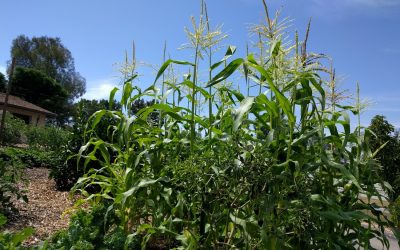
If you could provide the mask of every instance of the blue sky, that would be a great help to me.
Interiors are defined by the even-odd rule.
[[[60,37],[64,45],[71,51],[75,61],[76,70],[87,79],[87,89],[86,98],[103,98],[108,96],[108,91],[119,83],[117,64],[124,60],[125,49],[129,51],[133,40],[135,41],[137,61],[158,66],[161,62],[164,40],[168,45],[168,54],[175,59],[190,59],[188,51],[177,50],[182,44],[187,42],[184,31],[185,26],[190,27],[190,16],[197,16],[200,4],[198,0],[144,0],[140,1],[122,0],[117,1],[81,0],[0,0],[0,21],[2,25],[0,39],[0,71],[4,71],[10,56],[11,41],[21,33],[30,37],[43,35]],[[362,123],[366,126],[375,114],[383,114],[395,127],[400,127],[400,42],[400,0],[269,0],[268,4],[271,12],[282,8],[282,17],[288,16],[293,20],[291,30],[298,29],[303,36],[308,19],[312,17],[312,24],[308,50],[327,54],[332,58],[337,72],[342,81],[342,88],[354,92],[356,82],[360,83],[362,96],[375,102],[362,116]],[[208,12],[213,25],[223,24],[223,30],[230,36],[223,44],[238,46],[238,56],[244,55],[246,42],[254,38],[248,36],[248,25],[263,21],[263,10],[261,0],[207,0]],[[139,84],[148,85],[154,76],[149,67],[143,66],[137,70],[143,75]]]

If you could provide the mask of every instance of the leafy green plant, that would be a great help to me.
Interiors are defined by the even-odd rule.
[[[202,49],[201,31],[206,30],[201,18],[191,34],[194,62],[167,59],[159,70],[153,85],[143,91],[132,84],[137,74],[129,76],[122,87],[121,110],[99,110],[88,119],[83,137],[85,142],[78,152],[77,165],[82,164],[86,173],[78,181],[72,191],[79,192],[94,204],[107,204],[105,218],[112,214],[118,218],[115,224],[128,239],[136,239],[140,235],[142,250],[157,241],[164,243],[159,248],[172,248],[178,242],[180,248],[192,249],[205,248],[228,249],[343,249],[370,248],[370,239],[377,238],[387,247],[389,243],[384,233],[384,226],[394,226],[370,197],[375,196],[382,199],[376,184],[386,185],[379,176],[379,164],[374,160],[375,154],[370,148],[368,142],[372,135],[369,129],[358,127],[351,132],[349,114],[354,108],[332,103],[335,108],[326,108],[325,82],[320,57],[306,52],[306,41],[291,44],[284,40],[283,27],[277,16],[271,20],[265,2],[266,24],[258,27],[262,52],[257,60],[251,53],[245,58],[230,59],[236,50],[230,46],[221,60],[209,66],[210,78],[203,83],[198,75]],[[182,82],[168,84],[162,95],[158,93],[157,82],[171,65],[178,65],[193,73],[185,75]],[[244,73],[247,88],[244,92],[221,82],[238,73]],[[132,115],[127,112],[133,103],[144,96],[157,100],[151,106],[145,107]],[[105,118],[113,118],[115,123],[107,127],[110,137],[99,137],[100,121]],[[186,87],[188,93],[177,102],[167,94]],[[149,121],[149,115],[155,111],[159,113],[163,122],[157,125]],[[213,111],[205,115],[201,111],[201,104]],[[250,90],[249,80],[256,86],[256,92]],[[113,101],[117,88],[109,94]],[[96,192],[87,190],[92,186],[97,186]],[[359,195],[365,195],[367,199],[361,200]],[[98,168],[91,168],[91,164],[97,164]],[[216,95],[221,101],[214,102]],[[302,45],[301,55],[298,48]]]
[[[22,246],[20,245],[35,232],[33,228],[26,228],[22,230],[14,233],[7,231],[0,232],[0,249],[15,250],[30,249]],[[5,224],[7,220],[5,216],[2,214],[0,214],[0,228]]]
[[[74,117],[74,124],[72,129],[67,137],[68,141],[59,145],[57,150],[55,150],[56,154],[55,158],[58,162],[58,164],[54,164],[51,168],[50,175],[56,182],[57,189],[62,190],[69,190],[84,173],[82,167],[76,166],[76,155],[78,152],[80,147],[83,143],[84,139],[84,127],[87,120],[92,114],[100,109],[115,107],[119,107],[118,103],[114,101],[110,105],[108,101],[104,100],[96,101],[98,100],[87,100],[83,99],[75,105],[74,110],[75,110]],[[111,119],[105,120],[103,119],[100,123],[97,133],[98,137],[107,138],[109,134],[107,129],[108,125],[113,123]],[[91,166],[95,167],[97,166],[93,165]]]
[[[89,211],[80,210],[71,217],[71,221],[68,229],[57,232],[48,243],[47,248],[48,250],[55,249],[108,249],[124,249],[125,245],[129,249],[135,249],[134,241],[131,243],[127,242],[127,236],[123,234],[119,227],[110,227],[114,223],[112,214],[109,214],[108,221],[105,221],[104,213],[107,213],[105,206],[95,206]]]
[[[395,201],[391,203],[390,208],[390,212],[392,216],[393,222],[394,222],[396,226],[400,228],[400,197],[398,197]]]
[[[1,155],[0,162],[0,212],[6,214],[17,211],[14,206],[12,199],[21,199],[27,202],[27,197],[25,194],[24,190],[21,190],[18,184],[19,181],[21,181],[22,167],[18,164],[12,164],[16,162],[11,159],[4,161],[4,155]]]
[[[27,141],[28,145],[32,148],[37,148],[41,149],[45,151],[51,151],[56,152],[60,151],[60,148],[64,147],[67,143],[69,141],[71,132],[68,131],[59,127],[52,126],[40,127],[32,126],[28,126],[26,133]]]
[[[84,99],[77,103],[75,109],[74,124],[70,135],[68,138],[69,140],[65,147],[60,147],[54,159],[60,159],[57,164],[52,165],[50,176],[56,181],[56,185],[59,190],[69,190],[84,173],[84,164],[76,165],[76,157],[82,144],[84,143],[85,133],[85,125],[88,119],[96,112],[103,109],[117,110],[121,109],[121,104],[114,100],[110,101],[102,100],[98,101],[93,99],[92,101]],[[113,136],[111,128],[115,126],[116,122],[116,118],[103,116],[97,123],[96,131],[91,131],[103,140],[110,140]],[[139,99],[134,102],[126,109],[133,115],[144,107],[154,104],[154,102]],[[158,122],[158,113],[152,111],[149,121],[156,125]],[[99,169],[101,166],[94,161],[89,163],[86,169]]]
[[[24,131],[26,131],[27,126],[24,121],[8,113],[7,112],[6,116],[4,132],[4,142],[7,144],[13,144],[20,143],[23,141]]]
[[[381,174],[384,180],[388,182],[391,185],[392,189],[387,189],[390,198],[393,202],[400,194],[400,149],[400,141],[399,137],[395,133],[394,126],[387,121],[384,116],[376,115],[371,121],[369,128],[374,134],[374,136],[370,138],[370,144],[372,149],[377,151],[376,158],[382,166],[381,170]]]
[[[7,147],[0,149],[0,154],[2,158],[7,160],[12,161],[16,164],[25,167],[51,167],[59,164],[58,155],[53,151],[44,151],[43,149],[35,148],[22,148]]]

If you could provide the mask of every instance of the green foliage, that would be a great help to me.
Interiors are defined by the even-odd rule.
[[[53,126],[40,127],[32,126],[28,126],[26,130],[27,144],[32,148],[38,148],[47,151],[60,152],[67,144],[71,136],[71,132],[68,131],[59,127]]]
[[[393,221],[398,228],[400,228],[400,197],[398,197],[395,201],[391,203],[390,208],[390,212],[392,216]]]
[[[28,238],[34,233],[34,229],[32,228],[26,228],[22,230],[14,233],[13,233],[6,231],[0,232],[0,249],[9,250],[19,250],[28,249],[28,248],[21,246],[22,242]],[[0,213],[0,228],[5,224],[7,220],[5,216],[4,215]]]
[[[8,113],[6,115],[4,133],[4,142],[7,144],[12,144],[21,143],[23,139],[27,127],[24,121]]]
[[[15,162],[19,165],[23,167],[45,167],[49,168],[59,164],[57,152],[51,151],[46,151],[41,149],[35,148],[21,148],[5,147],[0,150],[0,155],[5,159],[9,159]]]
[[[90,100],[82,99],[77,103],[75,105],[75,113],[74,117],[75,127],[79,127],[79,131],[75,130],[74,132],[79,134],[82,138],[79,140],[78,147],[82,145],[83,139],[84,134],[83,133],[85,125],[88,119],[95,113],[103,109],[117,110],[121,108],[121,104],[113,99],[111,106],[108,100]],[[104,138],[106,140],[111,134],[108,129],[113,126],[115,122],[112,117],[103,117],[99,122],[99,128],[96,132],[100,138]],[[78,152],[79,148],[77,148],[76,153]]]
[[[89,119],[86,132],[87,143],[80,149],[80,160],[88,170],[89,163],[98,164],[102,168],[89,170],[78,182],[75,188],[95,203],[111,201],[108,211],[114,211],[121,221],[119,225],[125,234],[134,236],[144,233],[142,245],[146,246],[160,234],[171,242],[177,238],[183,247],[192,249],[203,247],[280,249],[285,248],[344,248],[369,247],[369,239],[376,237],[388,244],[383,230],[362,227],[362,223],[388,226],[388,222],[381,219],[383,214],[372,205],[363,203],[358,198],[360,194],[381,196],[373,184],[380,183],[376,165],[366,142],[370,134],[367,129],[363,138],[350,131],[350,123],[345,109],[337,111],[324,110],[324,93],[320,85],[321,79],[314,73],[300,71],[288,79],[283,87],[277,86],[271,74],[249,58],[245,63],[263,76],[272,92],[272,98],[262,93],[255,97],[244,98],[241,94],[229,89],[219,89],[231,98],[218,109],[211,137],[204,137],[199,133],[192,134],[185,131],[193,120],[197,131],[207,128],[208,119],[192,113],[183,107],[157,104],[142,109],[134,116],[130,117],[122,111],[99,111]],[[118,120],[112,131],[113,137],[107,140],[98,137],[95,131],[102,117],[113,117]],[[148,122],[148,115],[155,110],[163,112],[167,127],[155,127]],[[123,96],[133,96],[131,82],[125,82]],[[129,107],[134,98],[122,100],[123,107]],[[86,189],[97,184],[99,191],[93,194]],[[254,137],[262,126],[265,137]],[[294,109],[298,109],[299,119],[295,117]],[[374,216],[366,215],[365,210],[371,211]],[[294,92],[297,98],[290,98]]]
[[[12,199],[21,199],[27,202],[27,197],[23,189],[22,191],[18,182],[21,181],[22,168],[20,164],[18,164],[18,160],[10,158],[2,153],[0,153],[0,214],[6,214],[17,211],[12,203]]]
[[[83,117],[81,118],[87,120],[91,115],[97,111],[104,109],[109,109],[112,107],[113,110],[117,110],[121,108],[121,106],[118,102],[114,100],[111,106],[110,105],[109,101],[104,99],[98,100],[92,100],[82,99],[74,105],[74,112],[75,110],[74,117],[74,121],[79,122],[78,117],[79,115]]]
[[[64,124],[71,114],[74,99],[79,97],[85,93],[86,81],[75,69],[74,60],[69,50],[64,46],[59,38],[53,38],[44,36],[31,38],[21,35],[13,40],[11,48],[11,57],[16,59],[17,76],[19,74],[12,86],[19,88],[15,93],[18,97],[21,92],[28,101],[32,99],[34,103],[58,114],[57,119],[58,124]]]
[[[11,48],[11,57],[15,57],[17,67],[29,68],[33,68],[40,71],[57,82],[61,84],[61,86],[65,88],[68,94],[68,98],[70,101],[82,95],[85,91],[85,79],[77,72],[75,70],[74,60],[69,50],[64,46],[59,38],[53,38],[44,36],[40,37],[33,37],[31,38],[21,35],[13,40]]]
[[[58,232],[50,241],[47,249],[79,249],[83,250],[90,249],[94,249],[115,250],[124,249],[126,241],[127,249],[137,249],[133,242],[128,244],[126,235],[117,227],[115,228],[109,227],[114,223],[112,214],[108,214],[108,222],[105,221],[106,207],[102,206],[95,206],[88,212],[80,210],[71,217],[71,221],[68,229]]]
[[[76,160],[74,157],[79,150],[80,145],[82,144],[83,140],[84,121],[88,119],[91,114],[91,112],[95,112],[97,101],[82,100],[74,105],[74,118],[73,116],[74,124],[72,130],[68,137],[68,141],[64,145],[59,147],[58,154],[59,164],[53,165],[50,171],[50,176],[55,180],[57,189],[60,190],[69,190],[74,185],[77,180],[83,173],[82,169],[78,168],[76,165]],[[85,108],[88,106],[90,108]]]
[[[369,128],[375,135],[370,139],[370,146],[373,151],[379,150],[376,155],[376,159],[378,160],[382,167],[380,172],[384,180],[390,184],[393,189],[392,193],[389,189],[390,199],[395,200],[400,194],[400,138],[394,132],[394,126],[387,121],[384,116],[376,115],[371,121]]]
[[[17,67],[12,79],[11,94],[21,97],[27,101],[37,105],[43,108],[58,114],[62,114],[65,110],[68,105],[68,93],[61,85],[41,71],[31,68],[25,68]]]
[[[351,132],[349,114],[353,107],[336,105],[334,109],[327,109],[323,73],[317,57],[304,51],[300,58],[296,49],[300,44],[288,44],[283,38],[281,23],[268,18],[268,26],[261,26],[259,32],[263,52],[258,61],[251,54],[245,58],[230,59],[234,51],[230,48],[218,65],[209,69],[211,76],[206,82],[201,82],[197,75],[204,44],[201,38],[204,25],[193,25],[196,29],[191,41],[195,51],[194,62],[168,60],[161,67],[152,86],[143,91],[132,84],[137,75],[129,76],[123,86],[120,110],[99,110],[88,119],[83,135],[84,143],[79,151],[77,164],[85,169],[85,173],[73,188],[93,204],[100,204],[106,207],[104,227],[118,228],[129,239],[141,239],[141,249],[149,248],[157,241],[160,250],[178,247],[182,249],[343,249],[371,248],[370,240],[377,237],[387,248],[389,243],[383,229],[394,224],[371,199],[372,195],[383,199],[376,187],[384,184],[379,175],[379,167],[368,144],[372,135],[371,130],[358,127]],[[159,96],[156,82],[171,65],[180,65],[193,74],[186,74],[182,83],[169,83],[164,95]],[[223,83],[240,70],[257,86],[258,92],[252,96],[243,94],[240,89],[234,89]],[[144,97],[156,99],[153,104],[142,108],[133,115],[127,112],[135,101]],[[148,117],[154,112],[158,112],[164,124],[154,125]],[[205,116],[200,112],[205,99],[215,111]],[[107,127],[107,136],[102,136],[102,119],[113,119],[114,123]],[[178,104],[167,93],[174,93],[187,88],[187,95],[180,95]],[[367,201],[360,199],[365,194]],[[115,89],[109,97],[114,97]]]
[[[131,103],[130,110],[129,110],[131,115],[136,115],[138,112],[146,107],[147,107],[151,106],[155,104],[155,100],[145,101],[147,100],[141,99],[137,99]],[[155,125],[159,124],[159,112],[151,112],[149,116],[148,117],[149,120],[148,120],[151,124]]]
[[[68,138],[68,142],[64,148],[63,146],[63,152],[59,152],[59,157],[65,160],[59,164],[52,167],[50,174],[54,179],[59,190],[69,190],[84,173],[84,164],[76,165],[76,156],[82,144],[84,143],[86,123],[92,115],[101,110],[106,109],[110,109],[115,111],[121,109],[121,105],[119,102],[113,101],[112,105],[106,100],[91,100],[81,99],[74,107],[74,115],[73,119],[74,123],[72,132]],[[112,138],[112,129],[116,122],[115,117],[108,117],[104,116],[99,120],[96,129],[92,131],[100,138],[107,140]],[[142,108],[155,103],[154,102],[140,100],[130,107],[131,112],[136,112]],[[93,168],[98,170],[101,166],[92,161],[87,168],[88,169]],[[150,116],[154,123],[158,123],[158,113],[153,112]]]
[[[74,105],[73,127],[71,132],[68,137],[68,142],[64,144],[58,152],[60,161],[59,164],[55,165],[51,168],[50,175],[55,181],[58,190],[69,190],[83,174],[84,172],[82,168],[76,166],[76,155],[84,140],[84,134],[85,124],[91,115],[101,109],[109,108],[109,102],[105,100],[90,100],[82,99]],[[107,128],[112,120],[102,120],[102,127],[98,132],[101,137],[108,136]],[[118,108],[120,105],[114,101],[113,106]]]
[[[6,92],[6,89],[7,81],[4,74],[0,72],[0,91],[2,92]]]

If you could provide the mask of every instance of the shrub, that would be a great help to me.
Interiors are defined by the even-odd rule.
[[[48,151],[48,150],[56,152],[60,151],[62,147],[66,147],[65,146],[69,140],[70,136],[70,132],[66,130],[59,127],[49,126],[44,127],[28,126],[26,133],[27,141],[30,147],[41,148]]]
[[[27,126],[24,121],[8,113],[7,112],[6,116],[4,132],[4,141],[6,144],[10,144],[23,143],[24,141],[25,132],[27,128]]]
[[[105,215],[107,211],[105,206],[95,206],[89,211],[80,210],[72,216],[69,228],[56,233],[49,242],[48,247],[49,250],[54,249],[83,249],[81,250],[91,249],[116,250],[123,249],[127,240],[127,236],[122,231],[119,227],[110,227],[116,224],[114,220],[116,217],[111,214],[107,217],[108,221],[105,221]],[[138,249],[138,246],[127,242],[128,249]]]
[[[82,113],[82,104],[78,106],[75,117],[75,122],[71,131],[68,137],[68,142],[58,150],[58,164],[52,166],[50,172],[50,176],[55,180],[57,189],[60,190],[69,190],[83,174],[83,168],[77,165],[75,156],[78,152],[83,142],[83,138],[84,124],[85,119]]]
[[[27,197],[24,191],[20,189],[18,183],[21,179],[22,168],[16,159],[9,158],[7,159],[4,155],[0,155],[0,213],[4,213],[7,214],[11,212],[15,212],[17,211],[13,205],[12,199],[22,199],[27,203]]]
[[[104,108],[110,108],[109,101],[103,100],[98,101],[96,100],[87,100],[83,99],[75,105],[74,124],[72,129],[68,137],[68,142],[58,152],[59,164],[55,165],[51,168],[50,176],[55,180],[57,189],[62,190],[69,190],[84,173],[86,169],[94,168],[97,169],[101,166],[91,161],[86,167],[82,163],[77,165],[76,156],[78,153],[80,148],[84,142],[85,133],[84,133],[87,120],[96,112]],[[115,125],[115,120],[111,117],[105,117],[100,120],[98,125],[101,129],[96,130],[97,135],[105,140],[111,137],[111,131],[109,128]],[[112,107],[113,109],[120,108],[120,104],[114,101]]]
[[[83,169],[76,166],[76,158],[73,156],[77,153],[75,151],[71,151],[68,147],[65,147],[65,151],[53,157],[57,163],[52,165],[51,167],[49,176],[54,179],[56,184],[56,188],[61,191],[69,191],[74,184],[75,184],[79,177],[83,176]]]
[[[20,148],[6,147],[0,150],[0,154],[3,158],[7,159],[11,159],[21,165],[25,167],[45,167],[49,168],[59,164],[60,161],[58,152],[49,151],[45,151],[41,149],[35,148]]]
[[[50,169],[49,177],[54,178],[57,190],[69,190],[83,173],[81,170],[76,167],[76,160],[73,158],[69,159],[70,156],[75,154],[75,152],[69,151],[67,147],[63,146],[56,151],[47,151],[42,148],[33,147],[27,148],[17,148],[7,147],[0,150],[0,157],[8,161],[12,161],[19,166],[32,168],[33,167],[44,167]]]
[[[391,203],[390,207],[390,211],[392,218],[393,221],[398,228],[400,228],[400,197],[399,197]]]
[[[376,155],[376,158],[382,166],[380,175],[381,174],[382,178],[386,181],[392,186],[392,190],[386,190],[388,193],[391,200],[394,201],[400,194],[400,138],[397,133],[393,133],[395,132],[394,126],[388,122],[384,116],[378,115],[371,120],[369,128],[374,134],[375,136],[370,139],[370,143],[372,151],[379,150]]]

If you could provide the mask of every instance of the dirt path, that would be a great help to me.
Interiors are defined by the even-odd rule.
[[[8,223],[5,228],[11,231],[20,230],[26,227],[33,227],[35,230],[35,234],[26,243],[30,245],[34,244],[46,239],[55,232],[68,226],[69,218],[69,214],[62,214],[71,208],[73,204],[68,196],[69,192],[61,192],[56,190],[54,181],[48,178],[49,170],[45,168],[33,168],[25,170],[25,176],[29,181],[28,192],[27,194],[29,202],[27,204],[21,201],[16,201],[15,204],[20,213],[10,218]]]

